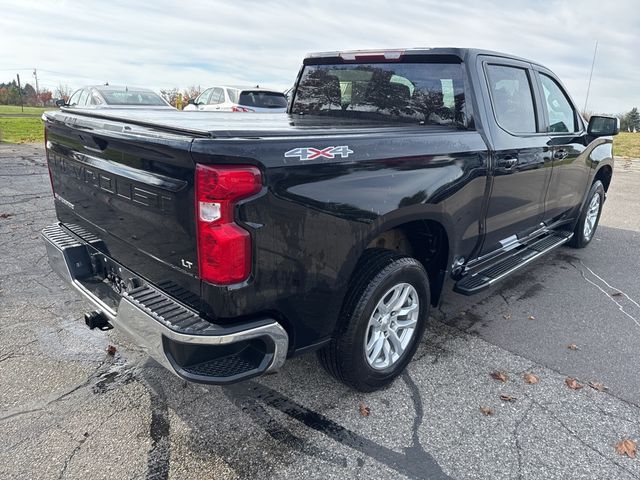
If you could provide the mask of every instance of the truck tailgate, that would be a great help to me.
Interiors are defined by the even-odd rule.
[[[63,225],[80,237],[89,232],[102,240],[98,248],[149,281],[162,286],[184,302],[196,308],[200,290],[198,272],[193,178],[195,167],[189,152],[192,138],[186,135],[174,135],[164,132],[160,136],[142,128],[133,129],[120,123],[96,119],[79,118],[59,112],[51,116],[45,115],[47,158],[50,170],[57,215]]]

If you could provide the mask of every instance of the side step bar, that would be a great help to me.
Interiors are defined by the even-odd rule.
[[[545,236],[518,250],[513,254],[501,259],[489,266],[477,272],[471,273],[466,275],[457,282],[454,287],[455,292],[465,295],[472,295],[488,288],[496,282],[511,274],[525,266],[531,262],[570,240],[573,235],[573,232],[554,231]]]

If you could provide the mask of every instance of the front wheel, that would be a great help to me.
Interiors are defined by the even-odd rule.
[[[355,274],[355,279],[345,300],[341,315],[338,331],[330,343],[318,353],[325,368],[338,379],[357,390],[368,392],[387,386],[403,371],[413,356],[426,326],[430,308],[429,282],[426,271],[420,262],[413,258],[399,255],[391,251],[380,249],[366,250]]]
[[[592,186],[590,190],[575,228],[574,233],[569,245],[576,248],[584,248],[590,243],[594,235],[598,225],[605,197],[605,192],[604,187],[601,181],[597,180]]]

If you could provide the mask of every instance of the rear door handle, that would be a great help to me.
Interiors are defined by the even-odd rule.
[[[553,157],[554,159],[561,160],[565,159],[568,155],[568,154],[567,150],[563,149],[558,149],[554,151]]]
[[[508,157],[500,159],[499,159],[497,163],[498,166],[506,169],[510,169],[515,166],[518,162],[518,159],[515,157]]]

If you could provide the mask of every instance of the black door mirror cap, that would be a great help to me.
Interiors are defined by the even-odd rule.
[[[64,99],[59,99],[55,101],[55,105],[59,107],[68,106]]]
[[[619,118],[614,117],[594,115],[590,117],[588,128],[588,134],[595,137],[608,136],[613,136],[618,134],[620,130],[620,122]]]

